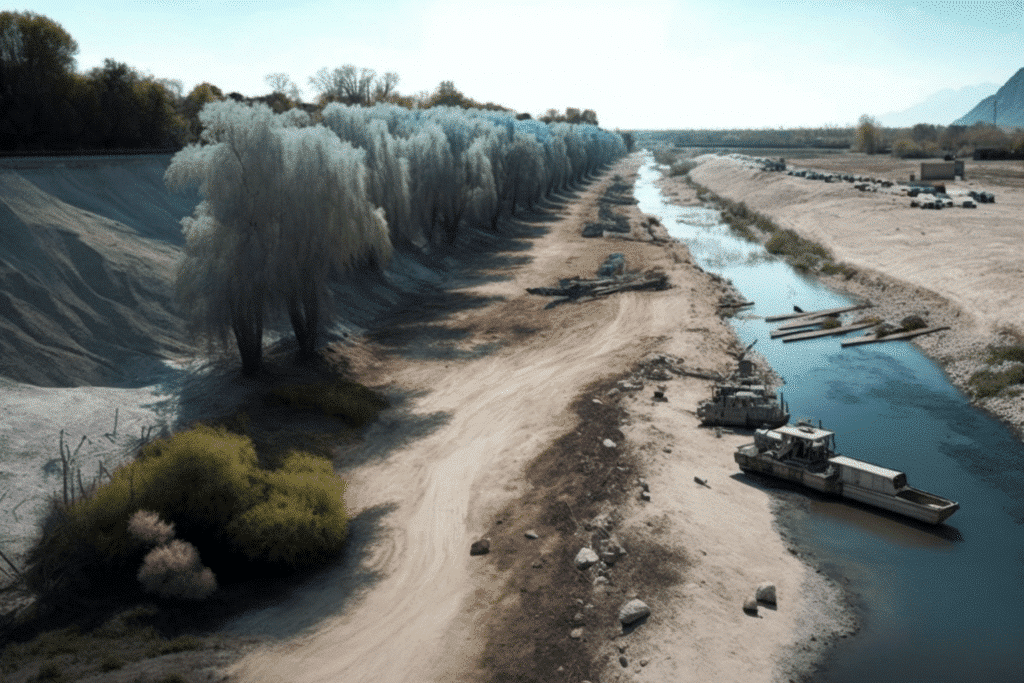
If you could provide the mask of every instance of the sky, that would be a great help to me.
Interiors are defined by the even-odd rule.
[[[862,114],[879,116],[911,107],[937,91],[987,83],[1002,84],[1024,65],[1024,0],[576,0],[466,0],[286,1],[264,0],[95,0],[73,3],[66,0],[42,0],[14,5],[5,0],[0,9],[38,12],[60,23],[78,43],[77,69],[84,72],[111,57],[155,77],[181,80],[185,93],[205,80],[228,92],[267,94],[266,74],[287,72],[308,102],[316,98],[308,79],[320,69],[351,64],[400,75],[399,92],[431,91],[444,79],[478,102],[492,101],[536,116],[552,108],[594,109],[602,127],[627,129],[820,127],[853,125]]]

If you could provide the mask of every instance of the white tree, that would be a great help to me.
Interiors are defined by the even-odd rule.
[[[371,254],[386,258],[390,251],[385,220],[366,200],[363,156],[324,128],[289,128],[264,105],[248,106],[228,100],[207,104],[199,114],[204,127],[203,144],[186,147],[174,156],[164,178],[172,191],[197,186],[203,199],[191,217],[183,220],[186,242],[185,254],[178,268],[177,293],[193,332],[224,348],[231,330],[241,356],[243,372],[253,374],[261,367],[264,318],[272,303],[286,304],[302,351],[311,354],[320,322],[326,278],[334,271],[351,267],[359,258]]]

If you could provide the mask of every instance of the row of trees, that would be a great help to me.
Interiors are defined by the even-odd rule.
[[[247,374],[260,370],[264,321],[284,310],[287,314],[303,354],[312,355],[329,311],[329,282],[348,271],[385,263],[394,247],[425,250],[455,242],[464,226],[474,225],[496,230],[502,216],[512,215],[578,183],[626,152],[622,137],[588,124],[546,123],[500,111],[447,107],[413,110],[388,103],[367,107],[330,103],[322,110],[322,122],[315,125],[306,111],[293,109],[277,115],[264,104],[248,105],[230,100],[210,102],[199,113],[203,144],[189,145],[173,157],[165,178],[173,190],[197,187],[204,199],[183,223],[188,241],[177,279],[179,298],[189,315],[192,332],[224,348],[234,338]]]

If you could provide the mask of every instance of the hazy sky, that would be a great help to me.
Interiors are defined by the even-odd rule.
[[[569,106],[596,110],[603,128],[714,128],[849,125],[865,112],[876,116],[910,107],[936,91],[987,82],[1002,84],[1024,65],[1024,3],[1020,0],[933,1],[919,0],[590,0],[501,0],[372,1],[360,2],[245,0],[96,0],[74,3],[64,0],[40,0],[3,9],[31,10],[57,20],[79,43],[78,70],[88,70],[110,57],[158,77],[182,80],[186,93],[203,80],[250,96],[269,92],[263,77],[272,72],[287,72],[311,101],[315,95],[307,79],[319,69],[347,64],[399,73],[401,93],[431,90],[442,80],[451,80],[468,96],[536,114]]]

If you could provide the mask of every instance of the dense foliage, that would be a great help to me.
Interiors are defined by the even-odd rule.
[[[0,12],[0,150],[72,150],[77,149],[160,148],[180,145],[185,129],[185,121],[178,110],[177,83],[143,75],[125,64],[107,58],[102,66],[83,74],[76,73],[74,56],[78,51],[78,43],[57,23],[34,12]]]
[[[204,200],[184,223],[188,245],[178,275],[178,294],[195,333],[224,348],[232,332],[247,373],[260,369],[264,319],[285,308],[303,353],[311,354],[330,311],[328,284],[339,275],[384,263],[394,246],[425,251],[452,245],[469,225],[495,230],[502,216],[512,215],[572,186],[625,153],[622,137],[589,124],[551,123],[518,118],[509,112],[440,106],[413,110],[396,105],[352,106],[333,102],[324,107],[317,126],[300,109],[274,114],[266,105],[223,101],[209,102],[199,113],[204,143],[187,146],[173,158],[165,178],[172,190],[196,186]]]
[[[250,438],[212,427],[200,426],[143,446],[136,460],[115,471],[109,484],[98,488],[95,494],[56,511],[47,534],[33,552],[27,576],[33,589],[62,587],[91,591],[114,590],[135,580],[137,572],[144,583],[159,571],[176,574],[174,564],[198,565],[199,558],[219,579],[229,581],[250,578],[249,572],[286,570],[311,566],[339,551],[346,536],[347,519],[343,500],[344,482],[334,475],[330,461],[303,452],[291,452],[275,470],[261,468]],[[140,541],[138,514],[141,510],[156,514],[172,529],[157,547],[170,557],[153,556],[146,565],[142,560],[153,555],[150,543]],[[182,540],[176,544],[169,538],[172,533]],[[195,547],[196,556],[184,543]]]

